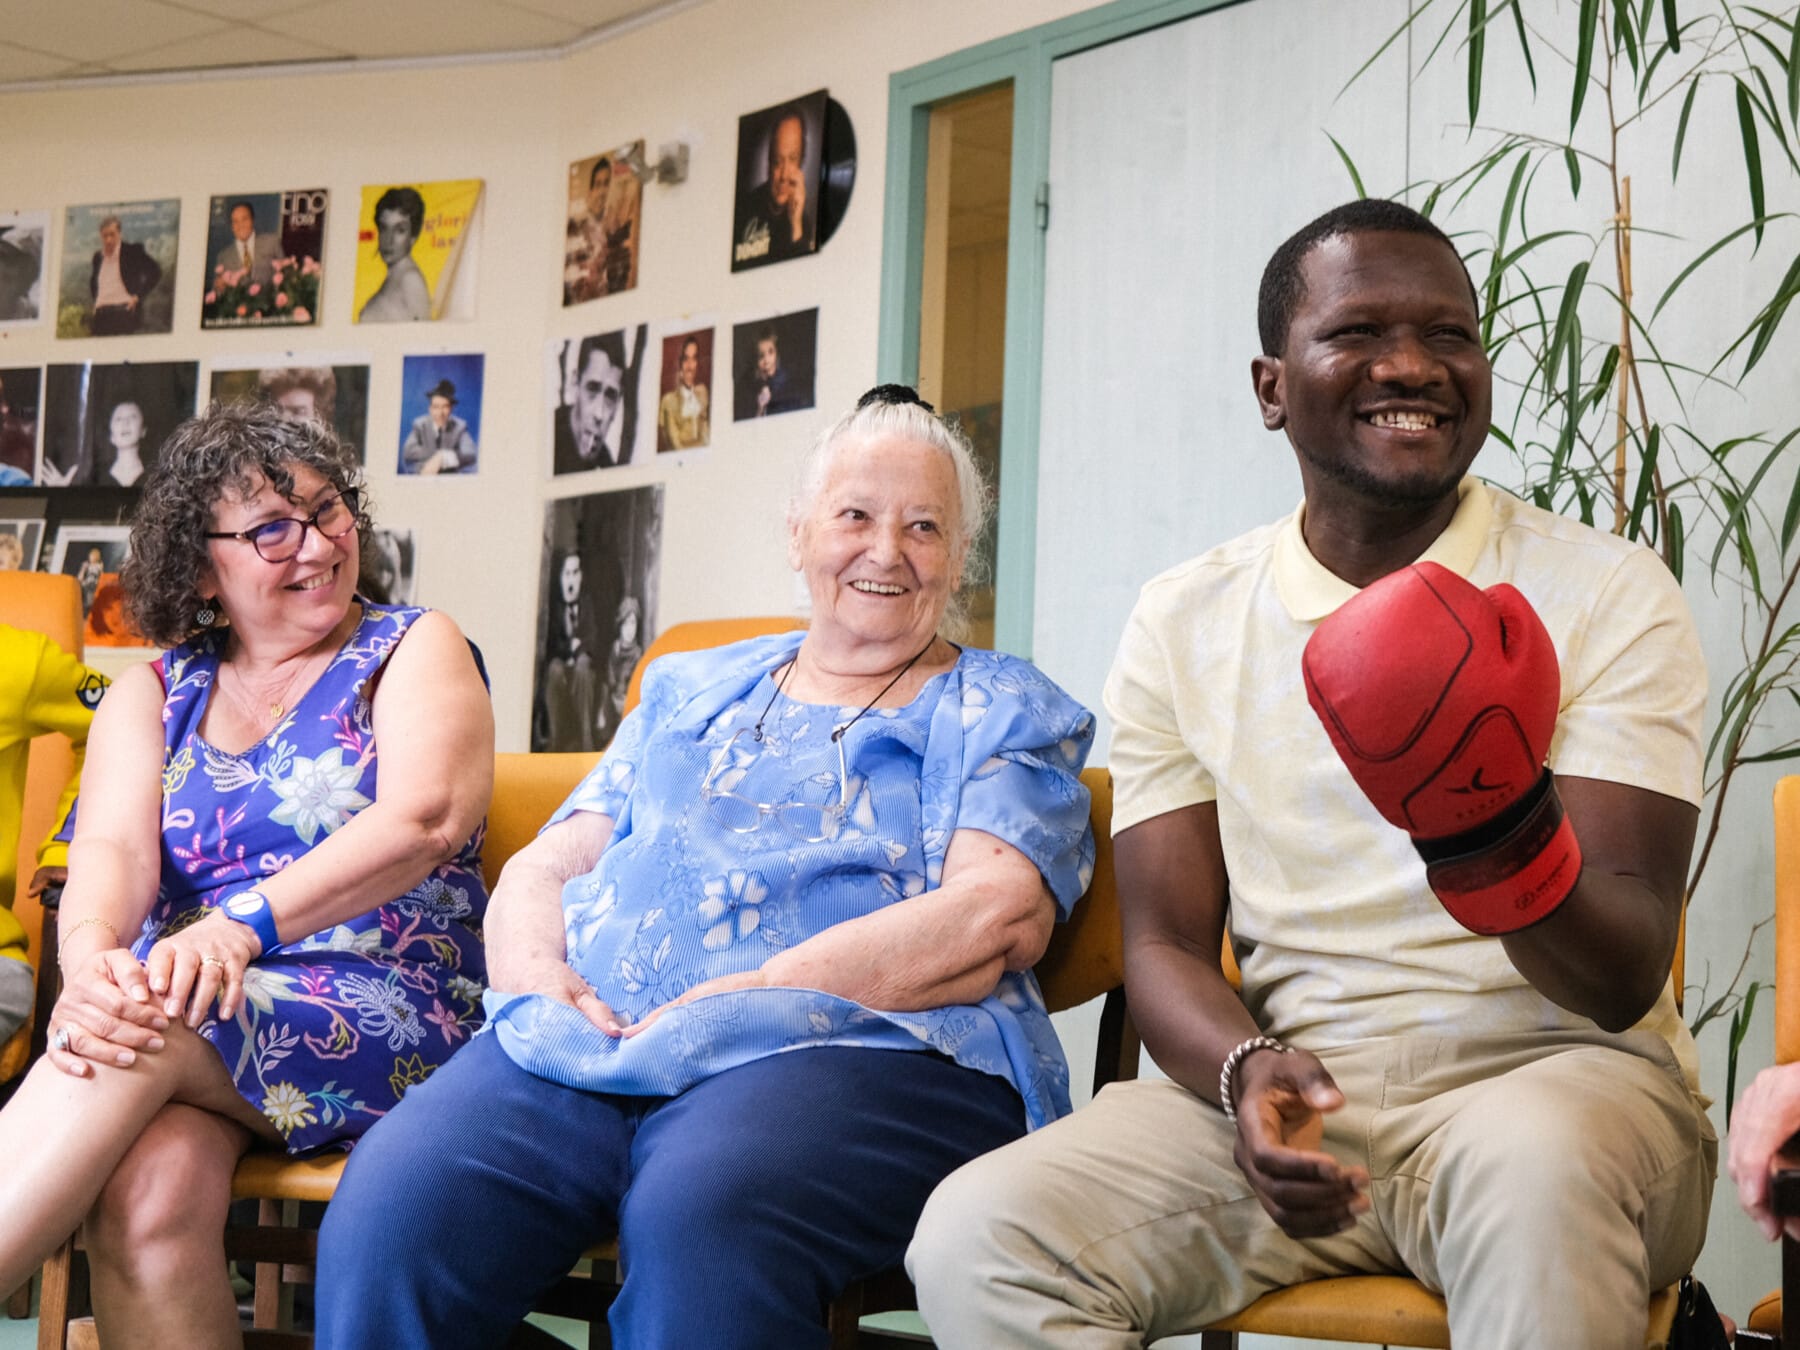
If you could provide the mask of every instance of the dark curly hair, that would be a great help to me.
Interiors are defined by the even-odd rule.
[[[208,560],[207,533],[216,529],[212,510],[228,492],[248,496],[265,480],[286,497],[294,492],[293,467],[306,464],[338,490],[363,489],[361,473],[331,429],[321,423],[288,421],[274,406],[242,404],[210,406],[206,412],[181,424],[161,447],[133,515],[128,556],[121,577],[131,622],[149,642],[168,648],[197,632],[196,612],[203,606],[198,586]],[[370,546],[372,522],[365,508],[358,513],[359,541],[365,553]]]

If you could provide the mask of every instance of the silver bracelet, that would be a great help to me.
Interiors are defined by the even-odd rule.
[[[1245,1040],[1233,1048],[1226,1057],[1221,1068],[1219,1086],[1220,1106],[1228,1122],[1236,1123],[1237,1113],[1233,1095],[1233,1081],[1237,1070],[1243,1060],[1251,1053],[1258,1050],[1270,1050],[1285,1054],[1290,1053],[1289,1048],[1274,1038],[1260,1034]]]

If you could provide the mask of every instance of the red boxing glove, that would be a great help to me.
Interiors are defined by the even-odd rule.
[[[1559,705],[1559,667],[1552,640],[1530,604],[1509,584],[1482,591],[1438,564],[1413,564],[1370,585],[1322,622],[1306,645],[1302,664],[1308,699],[1353,778],[1385,818],[1408,832],[1427,865],[1428,883],[1454,919],[1477,933],[1492,935],[1514,932],[1547,917],[1567,898],[1581,871],[1581,854],[1545,763]]]

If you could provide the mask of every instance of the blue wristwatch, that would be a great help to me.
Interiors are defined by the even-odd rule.
[[[221,907],[226,917],[250,928],[258,935],[264,955],[275,951],[279,943],[274,917],[268,900],[260,891],[248,890],[229,898]]]

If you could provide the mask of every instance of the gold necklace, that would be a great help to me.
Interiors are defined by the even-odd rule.
[[[277,724],[289,709],[288,700],[301,676],[311,663],[310,659],[301,664],[283,685],[280,697],[269,704],[270,725]],[[245,695],[232,690],[227,690],[245,713],[253,726],[261,727],[263,723],[252,702],[248,701]],[[232,668],[238,684],[248,691],[247,679],[234,664]]]

